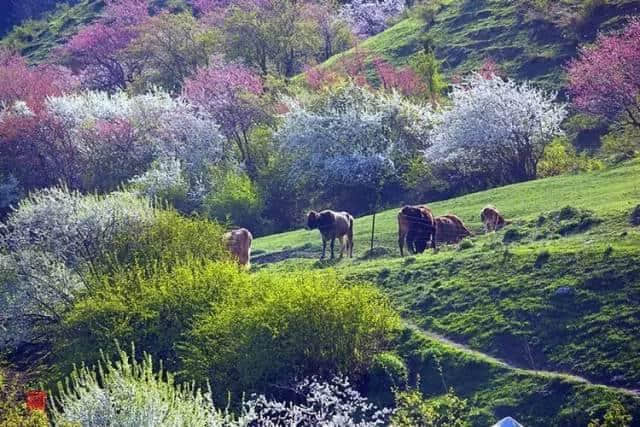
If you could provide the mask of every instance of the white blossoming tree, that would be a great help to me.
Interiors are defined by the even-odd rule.
[[[359,200],[365,199],[370,208],[375,208],[379,200],[383,184],[388,179],[396,176],[404,166],[407,159],[421,151],[428,138],[431,122],[431,112],[429,108],[410,103],[399,96],[371,92],[365,88],[351,84],[304,104],[291,101],[281,129],[278,134],[282,150],[291,157],[290,180],[306,182],[322,201],[334,199],[336,194],[348,193],[353,200],[356,193]]]
[[[354,0],[342,6],[340,14],[350,25],[354,33],[363,38],[371,36],[383,31],[387,28],[389,20],[400,15],[405,10],[405,0]]]
[[[78,292],[85,290],[85,285],[81,278],[81,272],[97,258],[108,252],[122,234],[138,234],[154,220],[155,212],[148,202],[129,193],[118,192],[102,197],[71,192],[64,188],[51,188],[34,193],[20,202],[17,208],[0,227],[0,307],[4,307],[0,315],[0,347],[9,348],[24,342],[34,342],[46,327],[59,321],[62,314],[69,308]]]
[[[563,104],[554,102],[555,94],[546,93],[525,83],[519,84],[513,81],[494,77],[488,79],[476,74],[464,80],[463,84],[454,87],[450,97],[452,106],[438,113],[435,118],[436,124],[430,138],[431,145],[425,152],[427,159],[436,164],[446,165],[463,174],[481,173],[491,175],[493,182],[502,183],[526,181],[536,177],[538,163],[546,146],[553,138],[562,133],[560,125],[566,116],[566,108]]]

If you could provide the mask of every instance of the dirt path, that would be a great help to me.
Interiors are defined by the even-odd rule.
[[[640,398],[640,390],[636,390],[599,383],[595,383],[583,377],[572,374],[554,371],[538,370],[524,368],[487,354],[473,349],[463,344],[451,340],[437,333],[423,329],[408,320],[407,322],[410,326],[429,337],[442,343],[474,356],[478,357],[515,371],[540,376],[569,378],[574,381],[596,386],[603,387],[625,394],[634,396]]]

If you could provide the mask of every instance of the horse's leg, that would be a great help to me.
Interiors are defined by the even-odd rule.
[[[334,259],[334,250],[335,242],[335,238],[334,236],[331,240],[330,248],[331,250],[331,259]]]

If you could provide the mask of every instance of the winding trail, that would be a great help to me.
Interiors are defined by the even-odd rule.
[[[529,369],[518,366],[506,361],[476,350],[465,345],[451,340],[437,333],[422,328],[405,318],[405,322],[413,329],[441,343],[473,356],[484,359],[490,362],[517,372],[546,377],[555,377],[569,379],[573,381],[607,389],[638,398],[640,398],[640,390],[625,388],[599,383],[595,383],[583,377],[577,375],[561,372]]]

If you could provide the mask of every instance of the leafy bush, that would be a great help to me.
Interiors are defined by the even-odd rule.
[[[255,185],[246,174],[237,173],[232,172],[215,173],[213,178],[214,182],[212,191],[206,198],[204,202],[204,208],[210,218],[225,222],[232,223],[233,225],[246,227],[251,229],[255,228],[259,223],[259,218],[263,208],[263,200]]]
[[[538,177],[542,178],[572,172],[577,172],[590,171],[602,169],[603,166],[601,162],[595,159],[591,158],[586,154],[578,154],[574,148],[564,139],[557,139],[545,148],[543,155],[538,164]]]
[[[197,262],[221,260],[229,260],[230,256],[221,239],[225,229],[218,224],[205,219],[184,217],[173,211],[156,211],[154,222],[136,234],[122,235],[109,256],[101,260],[100,265],[104,272],[117,271],[134,266],[143,268],[147,271],[155,266],[164,266],[171,268],[184,262],[192,261]]]
[[[223,297],[210,312],[198,319],[188,336],[181,353],[187,374],[194,378],[208,378],[223,391],[277,391],[272,386],[290,383],[294,378],[317,374],[322,375],[339,372],[348,372],[356,379],[363,374],[376,354],[387,349],[399,325],[399,318],[390,307],[388,301],[374,288],[362,285],[344,286],[335,274],[325,275],[311,273],[283,274],[258,274],[252,276],[249,284],[244,280],[230,280]]]
[[[623,405],[618,402],[614,402],[608,410],[604,416],[602,420],[598,419],[594,419],[589,422],[588,427],[627,427],[631,426],[632,417],[628,412]]]
[[[108,352],[114,351],[114,342],[135,342],[139,348],[156,358],[162,359],[170,370],[179,369],[181,364],[176,352],[177,344],[185,338],[185,334],[199,315],[209,313],[230,287],[251,286],[249,275],[238,274],[236,265],[212,263],[186,257],[179,264],[171,266],[161,262],[151,269],[133,265],[96,278],[91,281],[92,292],[77,301],[64,319],[63,325],[56,343],[56,356],[60,367],[65,371],[72,363],[93,362],[98,359],[97,349],[101,348]],[[220,349],[208,348],[207,352],[217,353]]]
[[[451,391],[445,395],[434,399],[426,400],[418,390],[411,390],[409,391],[396,393],[396,410],[392,418],[392,425],[399,427],[411,427],[415,426],[432,427],[463,427],[470,426],[468,419],[468,413],[466,400],[462,400]]]
[[[616,160],[626,160],[635,157],[640,151],[640,130],[630,126],[621,126],[616,128],[603,137],[602,152],[607,156]]]
[[[384,352],[375,356],[367,375],[367,385],[368,395],[377,397],[380,400],[386,402],[393,402],[393,390],[405,390],[408,384],[408,369],[403,359],[391,352]]]

